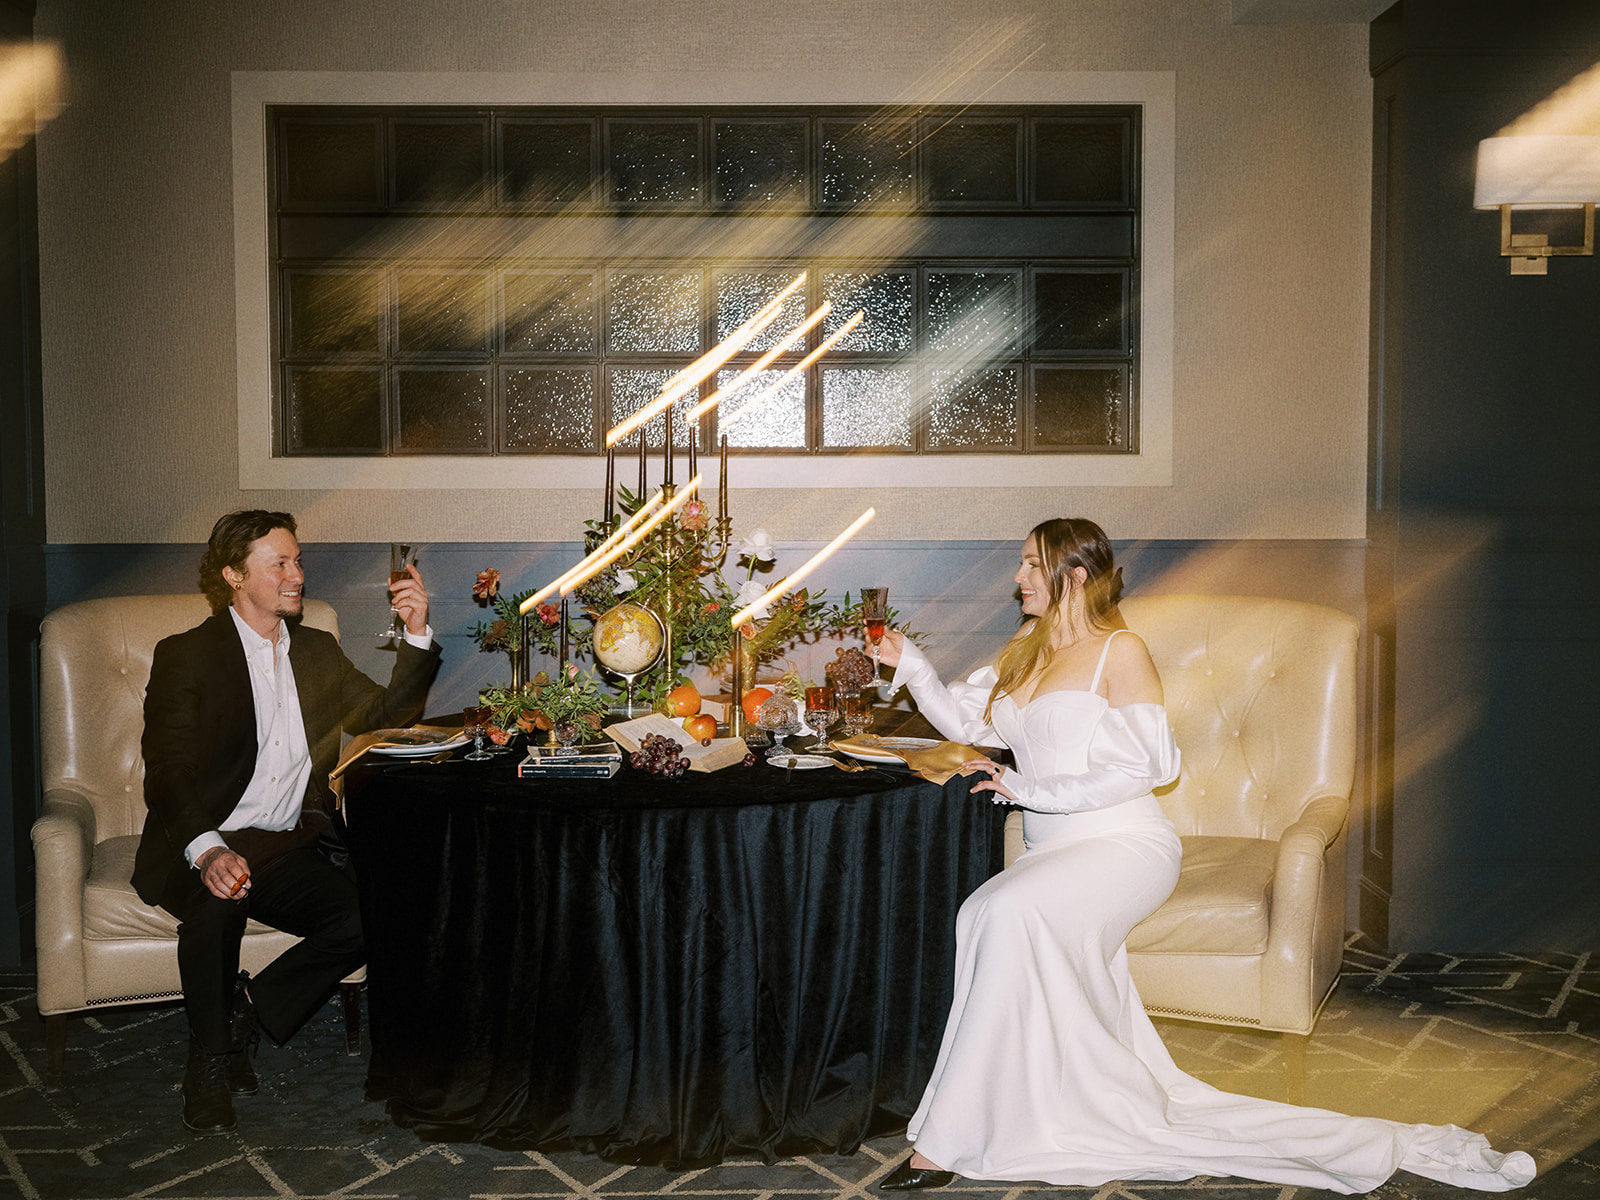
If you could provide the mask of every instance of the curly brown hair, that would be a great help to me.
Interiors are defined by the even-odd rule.
[[[222,576],[223,567],[230,567],[243,574],[252,545],[276,529],[285,529],[292,535],[296,534],[295,518],[288,513],[254,509],[231,512],[218,519],[212,529],[207,548],[199,568],[199,587],[210,603],[214,613],[220,613],[231,605],[233,590]]]

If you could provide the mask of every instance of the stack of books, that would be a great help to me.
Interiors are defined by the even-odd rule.
[[[570,747],[539,745],[529,745],[526,756],[518,765],[517,776],[524,779],[551,778],[611,778],[621,767],[622,751],[613,740]]]

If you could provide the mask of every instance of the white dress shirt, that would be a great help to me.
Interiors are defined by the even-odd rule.
[[[227,845],[220,832],[245,828],[288,830],[297,824],[312,768],[301,707],[289,657],[290,637],[287,625],[280,619],[276,643],[256,632],[229,607],[247,660],[255,713],[257,756],[253,775],[236,806],[216,830],[199,835],[185,849],[186,858],[192,868],[208,849]],[[420,637],[404,632],[407,642],[424,649],[432,644],[431,625]]]

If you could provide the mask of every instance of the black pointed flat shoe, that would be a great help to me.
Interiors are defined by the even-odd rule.
[[[933,1168],[913,1167],[909,1158],[874,1186],[881,1190],[905,1191],[938,1188],[948,1185],[955,1179],[955,1173]]]

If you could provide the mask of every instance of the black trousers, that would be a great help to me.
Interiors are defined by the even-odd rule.
[[[293,850],[251,868],[250,893],[240,900],[222,900],[200,883],[200,872],[191,870],[184,877],[184,888],[163,905],[180,921],[178,936],[179,968],[191,1033],[202,1046],[214,1053],[226,1052],[231,1046],[231,1010],[239,967],[240,945],[248,918],[302,938],[252,978],[249,989],[260,1026],[275,1043],[286,1042],[323,1003],[341,979],[366,960],[354,872],[338,843],[326,841]]]

